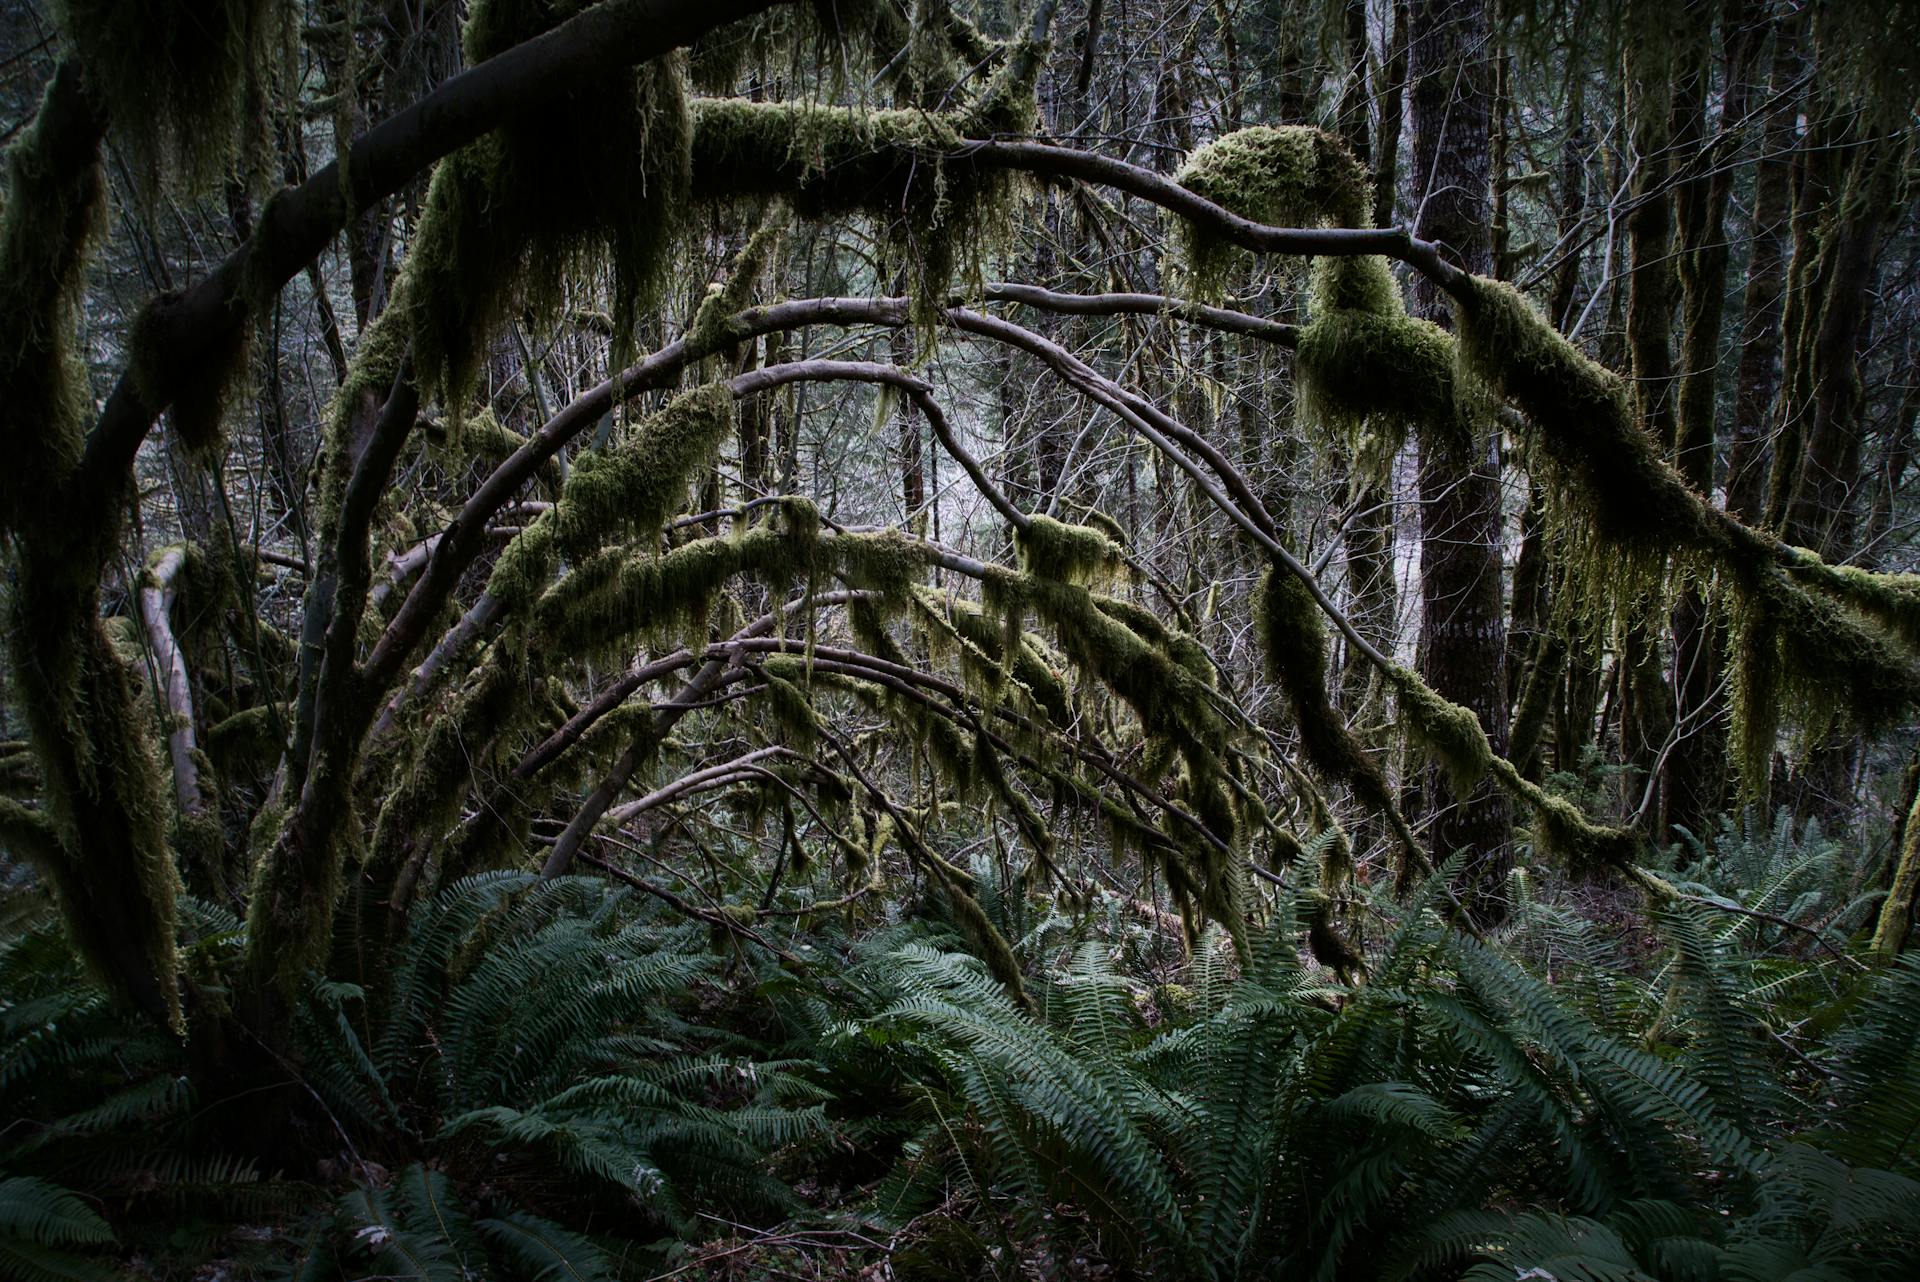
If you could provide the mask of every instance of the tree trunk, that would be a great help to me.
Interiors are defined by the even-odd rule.
[[[1464,439],[1449,439],[1448,425],[1437,425],[1420,442],[1422,634],[1419,668],[1436,691],[1476,713],[1497,751],[1505,751],[1509,719],[1501,548],[1502,522],[1498,442],[1487,422],[1463,414]],[[1490,151],[1494,69],[1484,0],[1415,0],[1408,10],[1412,148],[1407,198],[1417,212],[1415,231],[1469,271],[1486,274],[1492,267],[1488,216],[1492,184]],[[1440,861],[1463,849],[1469,852],[1458,891],[1480,921],[1496,920],[1505,913],[1501,893],[1511,862],[1511,812],[1506,798],[1484,782],[1466,797],[1456,797],[1436,771],[1428,779],[1433,857]],[[1416,278],[1412,289],[1414,313],[1446,324],[1451,318],[1445,298],[1424,278]]]

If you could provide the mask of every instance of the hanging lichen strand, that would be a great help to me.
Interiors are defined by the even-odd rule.
[[[1920,611],[1910,579],[1836,570],[1802,554],[1790,553],[1713,507],[1689,488],[1635,421],[1623,381],[1576,351],[1511,286],[1470,277],[1457,295],[1462,369],[1517,405],[1526,415],[1530,466],[1549,481],[1558,521],[1568,536],[1570,573],[1591,599],[1619,601],[1619,595],[1656,587],[1670,553],[1680,574],[1717,575],[1736,628],[1733,713],[1743,785],[1751,794],[1764,788],[1781,716],[1789,714],[1815,738],[1842,712],[1867,733],[1883,727],[1920,702],[1920,672],[1912,648]]]
[[[176,176],[192,189],[205,189],[226,177],[228,164],[240,146],[267,146],[271,94],[283,61],[292,54],[293,10],[280,0],[56,0],[56,21],[87,69],[88,87],[106,109],[113,132],[126,149],[136,181],[152,195],[165,177]]]
[[[464,413],[489,336],[519,307],[547,317],[563,302],[568,287],[605,262],[611,266],[616,365],[626,352],[637,319],[651,302],[675,239],[688,191],[688,121],[682,60],[673,55],[578,85],[443,161],[435,171],[407,263],[416,360],[423,393],[437,395],[455,418]],[[477,63],[544,32],[579,7],[559,0],[484,0],[474,6],[465,31],[467,57]]]

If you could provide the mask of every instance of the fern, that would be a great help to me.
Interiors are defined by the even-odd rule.
[[[119,1276],[118,1271],[72,1249],[107,1246],[115,1242],[112,1230],[80,1197],[68,1190],[36,1178],[16,1176],[0,1178],[0,1276],[18,1282],[106,1282]]]

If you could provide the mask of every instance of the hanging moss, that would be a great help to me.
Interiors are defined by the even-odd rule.
[[[1878,573],[1847,565],[1830,565],[1809,549],[1795,548],[1795,560],[1787,567],[1794,578],[1817,588],[1879,623],[1910,649],[1920,651],[1920,574],[1900,573]]]
[[[840,535],[822,544],[830,548],[840,575],[850,587],[873,593],[884,606],[903,607],[911,601],[912,591],[923,579],[930,561],[930,552],[925,544],[901,531],[887,530],[870,534]]]
[[[812,752],[819,739],[819,721],[806,687],[813,675],[804,659],[776,655],[768,658],[762,665],[762,678],[766,684],[765,705],[772,717],[781,742],[803,754]]]
[[[1366,173],[1343,143],[1333,136],[1315,128],[1254,126],[1223,135],[1193,153],[1174,177],[1176,182],[1231,212],[1256,222],[1281,226],[1363,226],[1370,197]],[[1193,225],[1181,223],[1187,265],[1197,297],[1217,297],[1236,248]]]
[[[1461,367],[1522,408],[1531,423],[1537,446],[1532,458],[1559,477],[1597,535],[1616,548],[1643,548],[1662,554],[1673,548],[1719,553],[1735,552],[1764,560],[1766,548],[1758,537],[1716,517],[1662,456],[1659,446],[1638,425],[1623,381],[1569,344],[1510,284],[1469,277],[1458,305]]]
[[[645,546],[654,545],[667,518],[684,507],[689,477],[709,460],[733,429],[733,396],[723,384],[708,384],[678,396],[644,422],[628,442],[610,451],[581,454],[554,511],[561,547],[575,555],[588,551],[615,535],[631,536]]]
[[[928,592],[916,598],[930,627],[952,630],[966,646],[960,653],[963,667],[978,655],[978,662],[969,675],[989,692],[998,693],[1008,679],[1017,684],[1035,708],[1057,727],[1065,728],[1071,722],[1071,701],[1059,672],[1060,661],[1037,636],[1020,631],[1008,662],[1008,629],[968,601],[946,594]]]
[[[537,605],[538,631],[545,645],[570,656],[617,655],[637,636],[675,643],[685,640],[704,644],[707,607],[730,579],[750,572],[771,581],[787,580],[805,571],[813,555],[813,544],[777,527],[761,526],[737,535],[702,539],[663,554],[609,550],[582,563],[545,593]]]
[[[1301,579],[1277,564],[1263,574],[1256,598],[1255,623],[1265,651],[1268,673],[1288,697],[1308,760],[1328,777],[1350,785],[1361,802],[1392,823],[1406,851],[1415,852],[1415,843],[1399,814],[1378,761],[1367,752],[1332,705],[1326,683],[1328,646],[1321,612]]]
[[[1021,1006],[1030,1006],[1019,962],[1006,938],[987,916],[976,897],[952,878],[940,874],[939,879],[956,922],[977,956],[986,964],[989,971]]]
[[[615,364],[624,360],[635,324],[657,294],[687,201],[690,126],[680,57],[668,56],[574,85],[551,101],[523,111],[508,126],[452,154],[436,168],[402,278],[408,282],[418,371],[424,393],[437,394],[454,418],[463,413],[491,335],[521,306],[543,319],[558,315],[568,283],[605,259],[614,280]],[[468,58],[477,63],[550,29],[575,8],[562,0],[482,0],[473,7],[464,35]]]
[[[507,543],[496,560],[488,581],[487,592],[515,610],[531,605],[547,588],[558,559],[558,522],[552,509],[543,513]]]
[[[456,825],[476,767],[485,760],[489,748],[529,704],[526,652],[512,636],[492,645],[458,694],[427,730],[397,786],[387,793],[379,811],[369,849],[368,880],[383,898],[407,857],[424,858],[414,850],[418,843],[434,844]]]
[[[153,195],[164,175],[176,175],[196,190],[211,187],[225,177],[228,163],[243,144],[267,153],[270,99],[292,47],[292,7],[272,0],[56,0],[56,17],[63,34],[87,68],[90,91],[100,96],[114,130],[125,145],[137,180]]]
[[[1024,569],[1030,574],[1064,583],[1086,585],[1111,579],[1124,568],[1121,549],[1106,532],[1088,525],[1070,525],[1044,515],[1033,515],[1026,528],[1016,530],[1015,536]]]
[[[968,116],[914,111],[859,111],[813,104],[707,99],[693,105],[692,184],[700,200],[725,204],[785,197],[803,219],[863,214],[877,222],[890,261],[908,268],[915,322],[930,329],[959,271],[978,276],[982,256],[1002,235],[1018,184],[1015,174],[967,158],[963,147]]]
[[[1732,596],[1737,638],[1733,705],[1742,776],[1750,790],[1762,786],[1784,703],[1791,705],[1814,737],[1841,711],[1869,729],[1920,703],[1920,668],[1877,627],[1789,580],[1768,540],[1712,508],[1686,485],[1635,419],[1624,383],[1579,353],[1509,285],[1470,277],[1459,301],[1461,362],[1476,377],[1523,408],[1530,423],[1530,454],[1557,483],[1562,525],[1584,535],[1588,545],[1572,559],[1590,595],[1619,597],[1663,573],[1672,552],[1685,564],[1719,571]],[[1794,571],[1840,601],[1908,637],[1914,622],[1911,583],[1837,572],[1796,558]]]
[[[1400,721],[1420,745],[1446,772],[1455,796],[1467,796],[1486,774],[1496,757],[1477,717],[1468,709],[1443,698],[1412,671],[1394,664],[1386,674],[1398,693]]]
[[[1337,438],[1357,439],[1362,428],[1370,425],[1378,435],[1376,450],[1383,463],[1397,453],[1410,428],[1459,439],[1463,435],[1455,400],[1453,340],[1438,325],[1406,315],[1396,307],[1381,314],[1349,308],[1320,310],[1299,334],[1297,373],[1301,412],[1310,424]]]

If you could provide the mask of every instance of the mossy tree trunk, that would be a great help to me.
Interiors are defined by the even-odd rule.
[[[1711,14],[1703,0],[1688,7],[1689,27],[1676,103],[1678,151],[1689,169],[1677,192],[1682,325],[1681,374],[1673,458],[1685,481],[1705,499],[1713,495],[1719,360],[1729,259],[1726,219],[1735,168],[1729,163],[1714,164],[1705,132],[1711,67]],[[1688,585],[1672,613],[1676,739],[1667,760],[1663,788],[1666,804],[1662,833],[1678,826],[1702,837],[1725,803],[1726,710],[1719,690],[1724,669],[1725,631],[1710,609],[1701,586]],[[1729,7],[1722,34],[1726,71],[1720,128],[1723,139],[1746,118],[1749,84],[1764,27],[1760,5],[1747,3]]]
[[[1499,442],[1487,423],[1470,412],[1461,414],[1459,433],[1439,424],[1420,441],[1422,675],[1438,692],[1475,713],[1497,752],[1506,750],[1509,711],[1502,571],[1502,524]],[[1407,178],[1407,202],[1417,213],[1415,235],[1436,242],[1465,269],[1482,274],[1490,272],[1491,126],[1494,72],[1487,7],[1482,0],[1414,0],[1409,10],[1411,163]],[[1437,770],[1428,776],[1432,851],[1437,863],[1462,849],[1469,852],[1459,891],[1482,920],[1496,920],[1505,911],[1499,895],[1511,864],[1511,810],[1506,797],[1484,781],[1467,796],[1455,796]],[[1417,278],[1412,289],[1414,314],[1447,324],[1452,310],[1432,283]]]
[[[1791,88],[1800,77],[1799,23],[1780,19],[1773,24],[1774,49],[1767,92],[1775,98],[1766,116],[1755,173],[1750,236],[1751,250],[1745,275],[1727,482],[1727,509],[1742,521],[1756,525],[1765,519],[1771,457],[1769,428],[1778,378],[1786,272],[1796,107],[1800,96]]]
[[[1635,405],[1644,426],[1658,440],[1671,443],[1675,439],[1677,382],[1672,346],[1675,293],[1673,159],[1676,117],[1680,117],[1675,72],[1698,16],[1692,8],[1676,14],[1667,4],[1646,0],[1628,6],[1623,76],[1633,157],[1632,208],[1627,219],[1629,262],[1626,339],[1634,382]],[[1637,608],[1624,625],[1619,664],[1622,753],[1634,772],[1624,780],[1623,804],[1631,814],[1638,808],[1659,835],[1666,797],[1660,770],[1675,723],[1671,694],[1666,686],[1657,623]]]

